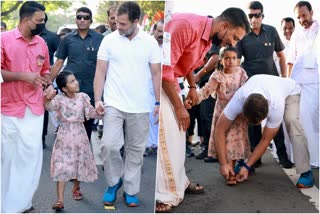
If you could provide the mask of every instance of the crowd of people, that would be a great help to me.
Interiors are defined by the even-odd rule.
[[[295,20],[289,16],[281,20],[282,35],[278,33],[275,27],[262,23],[265,15],[263,6],[258,0],[248,3],[247,14],[241,9],[232,7],[226,9],[217,17],[185,13],[175,13],[165,22],[161,20],[153,25],[150,33],[138,28],[142,10],[136,2],[128,1],[107,9],[107,24],[90,29],[93,19],[92,11],[86,7],[77,8],[75,15],[76,30],[64,28],[58,35],[46,29],[48,17],[42,4],[34,1],[25,1],[19,9],[19,25],[9,32],[5,23],[1,23],[1,212],[33,212],[32,199],[39,184],[49,119],[57,120],[57,134],[53,147],[49,173],[57,186],[57,199],[52,206],[52,210],[61,211],[65,207],[64,193],[66,182],[73,181],[72,195],[74,200],[81,201],[85,194],[81,192],[80,183],[97,181],[98,173],[90,143],[95,120],[102,120],[103,128],[100,151],[106,182],[106,189],[102,197],[104,206],[114,206],[119,189],[123,186],[124,201],[128,207],[137,207],[141,203],[138,195],[141,190],[141,172],[144,156],[157,155],[155,202],[155,212],[170,212],[183,201],[185,194],[200,194],[206,191],[203,185],[190,181],[185,169],[185,158],[194,156],[190,148],[196,120],[202,149],[195,157],[209,163],[219,163],[220,173],[229,185],[240,185],[262,164],[261,157],[273,141],[281,168],[295,168],[300,177],[296,184],[297,188],[309,188],[315,185],[311,167],[319,167],[319,54],[319,23],[313,19],[313,9],[308,1],[299,1],[293,8],[302,30],[295,30]],[[190,88],[182,97],[185,84]]]

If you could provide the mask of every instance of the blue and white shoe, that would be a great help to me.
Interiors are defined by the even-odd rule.
[[[119,182],[115,185],[111,187],[108,187],[107,191],[104,193],[103,198],[104,205],[108,206],[113,205],[114,201],[115,203],[117,192],[120,188],[122,185],[122,179],[119,179]]]
[[[126,205],[129,207],[135,207],[139,206],[140,203],[139,200],[136,195],[130,195],[124,192],[123,194],[125,201]]]
[[[313,174],[311,170],[310,170],[306,172],[301,174],[301,175],[296,185],[299,188],[311,188],[314,184]]]

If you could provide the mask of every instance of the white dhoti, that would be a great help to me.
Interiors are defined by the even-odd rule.
[[[28,107],[26,109],[24,118],[20,118],[8,116],[1,114],[1,121],[2,126],[1,135],[1,213],[11,213],[22,212],[28,209],[32,206],[32,198],[38,186],[41,172],[43,152],[42,145],[43,115],[41,116],[34,115]]]
[[[319,167],[319,83],[310,83],[306,84],[299,84],[301,88],[300,111],[300,118],[308,143],[308,147],[310,155],[310,164],[313,166]]]
[[[174,111],[173,107],[169,99],[162,89],[161,91],[160,123],[158,148],[157,169],[156,192],[156,200],[169,205],[176,206],[183,200],[185,190],[188,186],[190,182],[186,175],[184,163],[185,163],[185,153],[186,133],[179,130]]]

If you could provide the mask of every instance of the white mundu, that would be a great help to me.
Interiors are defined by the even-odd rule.
[[[269,107],[269,111],[267,117],[266,126],[269,128],[275,128],[279,127],[283,119],[285,102],[286,98],[290,95],[300,94],[300,89],[298,85],[293,80],[270,75],[254,75],[235,93],[233,97],[229,102],[223,112],[229,120],[234,120],[238,114],[242,113],[242,108],[245,101],[247,97],[253,93],[257,93],[263,95],[268,101]]]
[[[150,63],[151,64],[161,63],[161,53],[157,41],[151,36],[141,30],[138,33],[131,41],[126,37],[120,35],[118,31],[116,31],[104,37],[99,49],[97,58],[101,60],[108,61],[108,67],[104,89],[104,101],[107,106],[112,106],[124,112],[131,113],[143,113],[150,112],[154,109],[153,95],[150,91],[150,88],[153,88],[151,79]]]

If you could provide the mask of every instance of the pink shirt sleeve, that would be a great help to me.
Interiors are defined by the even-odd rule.
[[[174,69],[182,55],[185,49],[192,40],[192,37],[194,34],[191,29],[192,29],[189,23],[183,20],[176,20],[168,23],[165,28],[165,32],[167,32],[171,34],[171,65],[169,66],[165,65],[163,66],[162,79],[169,81],[175,81],[175,78],[179,76],[180,75],[175,75],[175,73]]]

